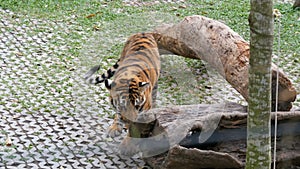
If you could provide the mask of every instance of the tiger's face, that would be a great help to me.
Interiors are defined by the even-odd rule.
[[[124,85],[124,82],[122,83],[118,81],[108,82],[108,88],[110,91],[110,100],[111,104],[117,112],[117,113],[121,115],[124,120],[136,121],[137,115],[144,110],[149,110],[151,107],[152,98],[150,98],[146,96],[151,96],[150,91],[150,83],[148,82],[138,82],[135,80],[133,80],[127,83],[129,85]]]

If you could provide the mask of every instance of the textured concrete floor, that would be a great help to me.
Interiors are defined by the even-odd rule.
[[[100,106],[99,103],[89,98],[89,93],[95,92],[88,86],[83,84],[77,70],[78,65],[74,64],[75,59],[70,56],[65,56],[68,52],[68,41],[61,36],[75,30],[76,23],[55,22],[46,20],[21,17],[10,11],[0,9],[0,107],[0,168],[113,168],[135,168],[139,166],[144,166],[144,162],[138,157],[129,158],[119,156],[117,147],[121,138],[111,139],[106,137],[105,132],[111,120],[108,113],[102,113],[111,111],[109,106],[104,105]]]

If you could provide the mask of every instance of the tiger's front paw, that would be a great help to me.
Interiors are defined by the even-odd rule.
[[[111,137],[114,137],[119,136],[122,132],[122,126],[121,125],[113,124],[108,128],[107,134]]]

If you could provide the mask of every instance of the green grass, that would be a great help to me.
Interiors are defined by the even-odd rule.
[[[135,7],[129,6],[125,6],[123,2],[119,0],[115,1],[106,1],[92,0],[88,1],[82,0],[78,0],[74,1],[70,0],[46,0],[42,1],[38,0],[1,0],[0,6],[5,9],[9,9],[18,13],[23,13],[33,17],[44,18],[52,20],[67,20],[70,18],[75,17],[78,22],[83,26],[84,30],[92,31],[92,29],[88,29],[104,21],[109,21],[120,20],[120,18],[129,16],[130,15],[141,15],[141,14],[153,11],[166,13],[180,19],[189,15],[203,15],[214,19],[223,21],[235,31],[242,35],[247,40],[249,39],[248,16],[250,5],[248,1],[240,0],[233,1],[229,0],[220,1],[206,0],[199,0],[189,1],[179,4],[159,4],[148,6]],[[275,4],[274,7],[280,10],[283,15],[282,20],[282,30],[281,39],[284,44],[290,44],[288,45],[282,45],[282,50],[288,52],[295,51],[299,51],[299,41],[296,35],[299,35],[300,22],[296,21],[299,17],[299,10],[292,10],[291,5],[283,4]],[[85,18],[91,14],[95,14],[95,16],[90,18]],[[184,5],[187,8],[179,8]]]
[[[33,17],[44,18],[52,20],[67,20],[73,17],[84,27],[84,30],[92,31],[94,26],[104,21],[109,21],[120,20],[120,18],[132,15],[138,16],[151,11],[166,13],[180,19],[186,16],[193,15],[203,15],[214,19],[223,21],[235,31],[242,35],[247,40],[249,39],[248,16],[250,8],[248,1],[240,0],[233,1],[229,0],[220,1],[206,0],[196,0],[178,4],[159,4],[148,6],[135,7],[129,6],[125,6],[123,2],[119,0],[113,1],[109,1],[89,0],[91,1],[79,0],[75,1],[71,0],[46,0],[42,1],[38,0],[1,0],[0,6],[5,9],[9,9],[18,13],[23,13]],[[283,45],[282,50],[292,51],[299,50],[299,41],[296,35],[299,35],[300,22],[295,21],[299,18],[299,10],[293,10],[289,4],[275,4],[274,7],[280,10],[283,15],[282,20],[282,32],[281,37],[282,41],[291,44],[292,46]],[[91,14],[95,14],[94,17],[86,18]],[[187,8],[179,8],[184,5]],[[122,46],[118,45],[118,49]]]
[[[56,71],[69,70],[76,66],[75,59],[79,59],[80,61],[90,63],[88,60],[93,60],[93,63],[99,61],[97,57],[102,56],[101,61],[105,62],[103,68],[105,69],[111,66],[118,57],[123,46],[124,39],[130,34],[135,32],[152,30],[155,26],[165,22],[176,23],[186,16],[193,15],[203,15],[223,22],[242,36],[245,40],[249,40],[249,35],[248,16],[250,8],[250,2],[243,0],[224,0],[220,1],[208,0],[193,0],[178,4],[164,3],[135,7],[131,6],[127,6],[120,0],[113,1],[105,0],[46,0],[42,1],[38,0],[0,0],[0,7],[4,9],[8,9],[26,18],[36,18],[54,21],[62,21],[68,25],[68,23],[76,25],[67,33],[56,30],[59,36],[66,40],[66,42],[52,42],[54,45],[59,46],[67,42],[68,48],[62,55],[54,55],[60,60],[68,64],[53,64],[49,69],[55,69]],[[300,42],[299,37],[300,31],[299,10],[293,10],[289,4],[275,4],[274,8],[278,9],[282,14],[280,32],[280,39],[281,43],[280,48],[280,58],[275,58],[274,62],[278,63],[281,68],[293,77],[294,83],[299,84],[300,80],[299,74],[300,68],[294,65],[299,65],[300,51]],[[186,64],[194,69],[202,69],[198,62],[185,59]],[[278,52],[278,22],[275,29],[274,54]],[[34,33],[42,32],[47,30],[43,28],[36,29]],[[168,77],[163,77],[164,82],[173,83]],[[91,56],[89,50],[94,50],[98,53]],[[152,1],[142,1],[146,3]],[[179,95],[177,97],[183,97]]]

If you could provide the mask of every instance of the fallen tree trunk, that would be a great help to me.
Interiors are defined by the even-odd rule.
[[[161,54],[165,54],[165,51],[188,58],[204,60],[212,67],[218,71],[247,101],[248,99],[248,75],[249,59],[250,55],[249,50],[249,43],[247,42],[239,35],[223,23],[201,16],[196,15],[187,17],[179,23],[174,25],[164,25],[157,28],[153,34],[161,50]],[[276,83],[277,70],[279,75],[278,111],[289,111],[292,107],[292,103],[296,98],[296,91],[291,82],[288,78],[282,71],[278,69],[276,65],[272,63],[272,110],[275,110]]]
[[[134,143],[139,146],[144,156],[144,160],[154,169],[183,169],[187,168],[191,169],[208,168],[242,168],[245,166],[247,108],[243,106],[233,103],[225,103],[227,104],[175,106],[155,109],[151,110],[141,116],[139,121],[151,121],[151,123],[145,123],[141,124],[135,123],[131,127],[135,128],[135,136],[141,138],[147,135],[148,139],[142,139]],[[278,121],[277,144],[277,168],[291,168],[296,166],[300,166],[300,111],[292,112],[278,112],[277,117]],[[272,112],[272,128],[274,128],[274,122],[275,114]],[[272,137],[275,135],[272,131]]]

